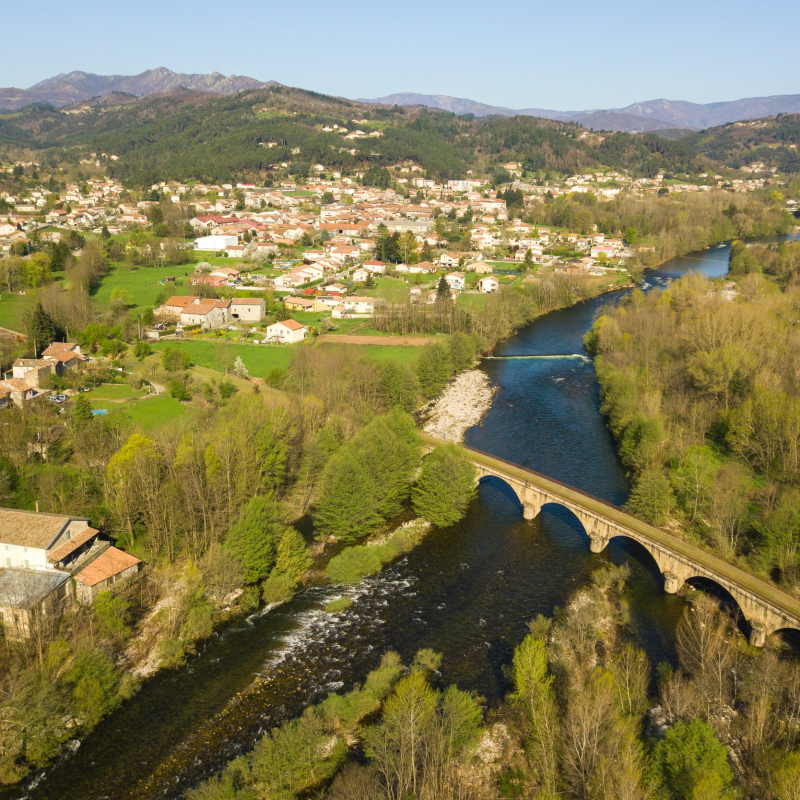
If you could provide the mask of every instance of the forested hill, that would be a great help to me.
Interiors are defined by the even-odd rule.
[[[760,162],[767,167],[776,167],[779,171],[787,173],[800,173],[800,114],[781,114],[770,118],[731,123],[687,136],[683,141],[715,160],[734,168],[739,168]]]
[[[591,133],[577,124],[527,117],[476,119],[428,109],[366,104],[281,86],[275,86],[221,97],[182,91],[136,100],[120,95],[118,105],[106,99],[60,110],[44,105],[31,106],[19,112],[0,114],[0,155],[28,148],[40,162],[53,164],[98,152],[120,157],[108,167],[113,176],[135,184],[167,179],[221,181],[236,177],[263,182],[272,166],[288,163],[302,175],[315,163],[344,171],[376,165],[387,166],[406,160],[417,163],[434,179],[490,174],[500,164],[514,159],[530,170],[551,170],[567,174],[601,166],[627,170],[635,176],[697,173],[720,166],[708,158],[716,143],[713,132],[704,134],[701,152],[698,139],[668,141],[653,134]],[[334,125],[373,136],[351,139],[332,129]]]

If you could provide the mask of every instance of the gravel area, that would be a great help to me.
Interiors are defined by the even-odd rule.
[[[426,433],[441,439],[453,442],[461,442],[467,429],[479,423],[490,408],[496,388],[492,386],[488,376],[482,370],[474,369],[460,373],[446,388],[443,393],[423,411],[427,419],[423,429]]]

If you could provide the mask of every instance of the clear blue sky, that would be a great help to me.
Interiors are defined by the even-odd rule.
[[[162,65],[176,71],[233,73],[348,97],[374,97],[401,91],[453,95],[498,105],[576,110],[597,107],[620,107],[636,101],[660,98],[710,102],[760,95],[800,93],[800,0],[545,0],[421,1],[339,0],[209,2],[177,0],[82,0],[78,3],[44,0],[34,4],[4,3],[0,85],[26,87],[55,74],[78,70],[103,74],[133,74]]]

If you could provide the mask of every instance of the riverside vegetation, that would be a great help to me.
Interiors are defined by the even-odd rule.
[[[489,709],[481,699],[454,686],[437,686],[438,654],[423,649],[408,668],[389,652],[362,685],[343,695],[334,695],[265,734],[251,752],[230,762],[221,773],[188,792],[189,800],[285,800],[302,797],[359,800],[484,800],[501,797],[572,798],[579,800],[733,800],[737,798],[796,799],[800,776],[800,665],[752,650],[715,603],[698,595],[688,604],[677,631],[678,666],[658,665],[655,695],[651,693],[653,670],[645,654],[630,643],[626,604],[622,597],[627,569],[608,565],[595,571],[591,586],[578,591],[551,619],[540,617],[530,623],[530,634],[516,647],[509,673],[511,689],[501,706]]]
[[[798,318],[797,268],[800,244],[792,243],[773,247],[734,245],[731,251],[731,289],[697,275],[686,276],[665,291],[633,292],[618,308],[606,310],[585,340],[596,354],[596,370],[602,393],[602,410],[619,445],[620,457],[634,479],[628,508],[653,524],[674,526],[724,555],[770,577],[797,593],[800,577],[800,396],[797,330]]]
[[[413,503],[442,524],[455,517],[447,510],[453,489],[432,477],[416,483],[421,456],[413,421],[407,412],[446,382],[455,366],[474,360],[474,341],[463,333],[432,346],[415,368],[356,355],[351,348],[301,348],[280,381],[283,391],[222,391],[223,384],[210,384],[194,398],[195,416],[163,425],[146,436],[117,416],[93,417],[88,402],[76,402],[67,420],[48,403],[6,410],[0,434],[0,502],[9,507],[30,507],[37,498],[43,511],[86,515],[121,546],[142,557],[149,566],[137,578],[101,595],[91,607],[74,607],[55,625],[42,617],[34,627],[35,637],[21,646],[5,640],[0,656],[0,781],[10,784],[48,763],[69,741],[86,733],[157,668],[179,667],[213,629],[231,616],[286,599],[309,577],[312,560],[307,543],[291,522],[311,513],[318,539],[350,545],[384,527]],[[397,529],[385,542],[368,548],[373,563],[353,567],[363,549],[346,550],[330,563],[331,578],[352,583],[411,547],[426,527],[422,522]],[[170,352],[144,358],[181,385],[191,385],[188,360]],[[474,489],[471,481],[463,485],[462,512]],[[37,440],[44,450],[33,452],[27,444]],[[350,558],[350,572],[335,570]]]

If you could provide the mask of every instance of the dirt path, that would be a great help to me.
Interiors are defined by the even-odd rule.
[[[317,337],[316,341],[324,343],[339,343],[359,345],[417,346],[423,346],[441,341],[441,337],[431,336],[391,336],[369,335],[324,334]]]

